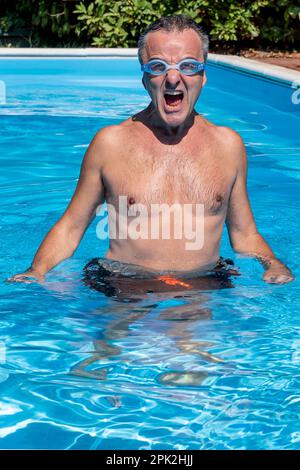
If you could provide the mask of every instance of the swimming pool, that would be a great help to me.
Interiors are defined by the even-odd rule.
[[[240,132],[245,141],[249,157],[249,192],[258,227],[278,256],[292,268],[298,278],[292,284],[277,286],[265,284],[261,279],[262,269],[256,261],[234,256],[242,275],[234,280],[234,288],[202,292],[189,297],[149,294],[148,299],[136,304],[120,303],[86,287],[82,281],[82,268],[91,258],[104,255],[108,244],[96,238],[97,218],[90,227],[74,257],[54,269],[43,286],[3,283],[7,277],[29,266],[36,249],[46,232],[62,213],[74,190],[83,153],[95,132],[103,126],[119,122],[144,107],[149,102],[140,82],[139,68],[136,59],[0,59],[0,79],[6,84],[6,102],[0,109],[1,172],[0,176],[1,246],[0,391],[0,448],[87,449],[298,449],[300,445],[299,407],[300,399],[300,364],[299,213],[299,179],[300,173],[299,110],[288,101],[292,92],[287,86],[271,83],[211,64],[208,68],[208,82],[196,108],[215,123],[230,126]],[[224,232],[222,253],[225,257],[234,257]],[[274,107],[271,94],[278,97],[278,107]]]

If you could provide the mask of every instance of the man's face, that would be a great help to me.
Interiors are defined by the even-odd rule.
[[[205,72],[200,72],[194,75],[187,76],[174,69],[170,69],[165,74],[158,76],[144,73],[143,81],[144,85],[150,96],[153,104],[161,119],[169,126],[176,127],[184,123],[188,116],[192,113],[195,104],[206,81]],[[202,49],[201,40],[197,33],[191,29],[187,29],[181,32],[176,31],[170,32],[162,31],[152,32],[147,35],[143,58],[143,62],[146,63],[152,59],[162,59],[172,66],[185,58],[191,58],[203,62],[204,60]],[[168,96],[168,91],[173,91],[177,90],[183,93],[176,98]]]

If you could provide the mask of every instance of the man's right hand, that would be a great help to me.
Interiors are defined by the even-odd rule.
[[[29,269],[23,273],[18,274],[12,277],[7,279],[7,282],[21,282],[25,283],[42,282],[44,281],[44,275],[33,269]]]

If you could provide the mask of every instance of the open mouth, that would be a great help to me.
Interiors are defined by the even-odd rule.
[[[175,107],[181,104],[184,95],[182,91],[169,91],[164,93],[164,97],[165,101],[168,106]]]

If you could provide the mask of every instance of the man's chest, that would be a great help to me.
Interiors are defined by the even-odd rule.
[[[226,209],[233,181],[233,172],[222,158],[208,152],[202,154],[184,151],[180,152],[166,152],[160,155],[156,155],[152,152],[134,152],[119,160],[117,166],[110,165],[106,167],[103,175],[107,202],[117,205],[119,196],[126,196],[128,200],[128,205],[135,204],[143,204],[148,208],[153,204],[203,204],[206,212],[213,215],[221,212]]]

